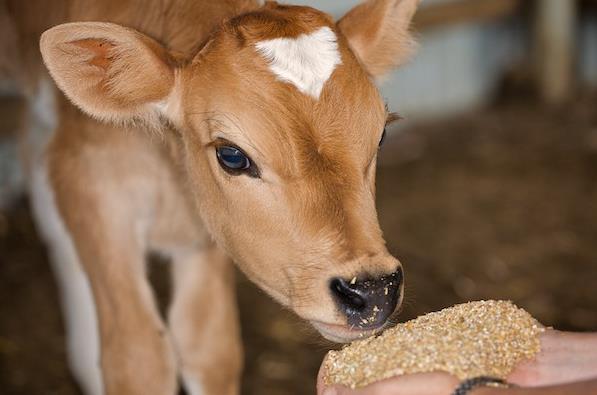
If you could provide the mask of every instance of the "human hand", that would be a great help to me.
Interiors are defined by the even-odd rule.
[[[551,329],[547,329],[541,336],[541,352],[532,360],[521,363],[508,377],[508,381],[526,387],[548,386],[591,379],[597,377],[597,333],[580,333],[562,332]]]
[[[567,383],[586,380],[597,377],[597,334],[568,333],[547,329],[541,336],[541,352],[532,360],[522,362],[508,377],[509,382],[526,387],[550,386]],[[357,390],[353,390],[343,387],[324,388],[323,377],[323,363],[318,380],[318,395],[426,395],[451,394],[459,382],[455,377],[443,372],[399,376],[382,381]]]
[[[326,387],[323,381],[324,365],[323,363],[318,374],[317,395],[426,395],[451,394],[457,386],[460,381],[455,377],[445,372],[427,373],[415,374],[395,377],[378,382],[357,390],[353,390],[343,386]]]

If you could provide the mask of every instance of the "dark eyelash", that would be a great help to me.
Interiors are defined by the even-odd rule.
[[[388,103],[386,102],[385,104],[386,120],[385,126],[387,127],[393,123],[403,119],[403,117],[398,114],[398,113],[390,111]]]
[[[395,112],[389,112],[387,115],[386,122],[386,126],[388,126],[395,122],[405,119],[397,113]]]

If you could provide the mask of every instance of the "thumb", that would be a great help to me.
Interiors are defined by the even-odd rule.
[[[335,386],[333,387],[329,387],[324,390],[322,394],[323,395],[357,395],[360,393],[358,392],[350,389],[346,387],[340,386]]]

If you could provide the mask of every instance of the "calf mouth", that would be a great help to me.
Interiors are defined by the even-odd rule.
[[[311,321],[311,325],[326,339],[336,343],[349,343],[358,340],[365,339],[378,334],[392,325],[391,320],[389,320],[376,328],[371,328],[363,329],[359,327],[327,323],[319,321]]]
[[[395,325],[398,321],[397,317],[402,312],[403,306],[402,302],[403,296],[402,293],[397,307],[395,310],[387,319],[380,323],[375,324],[359,325],[342,324],[326,322],[318,320],[308,320],[315,329],[327,340],[337,343],[348,343],[359,340],[378,335],[387,329]]]

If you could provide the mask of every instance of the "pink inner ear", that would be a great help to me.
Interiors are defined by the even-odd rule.
[[[111,62],[111,51],[114,47],[114,45],[106,40],[96,39],[84,39],[71,42],[71,43],[88,51],[94,54],[93,58],[89,62],[90,65],[96,66],[102,68],[103,70],[107,70]]]

